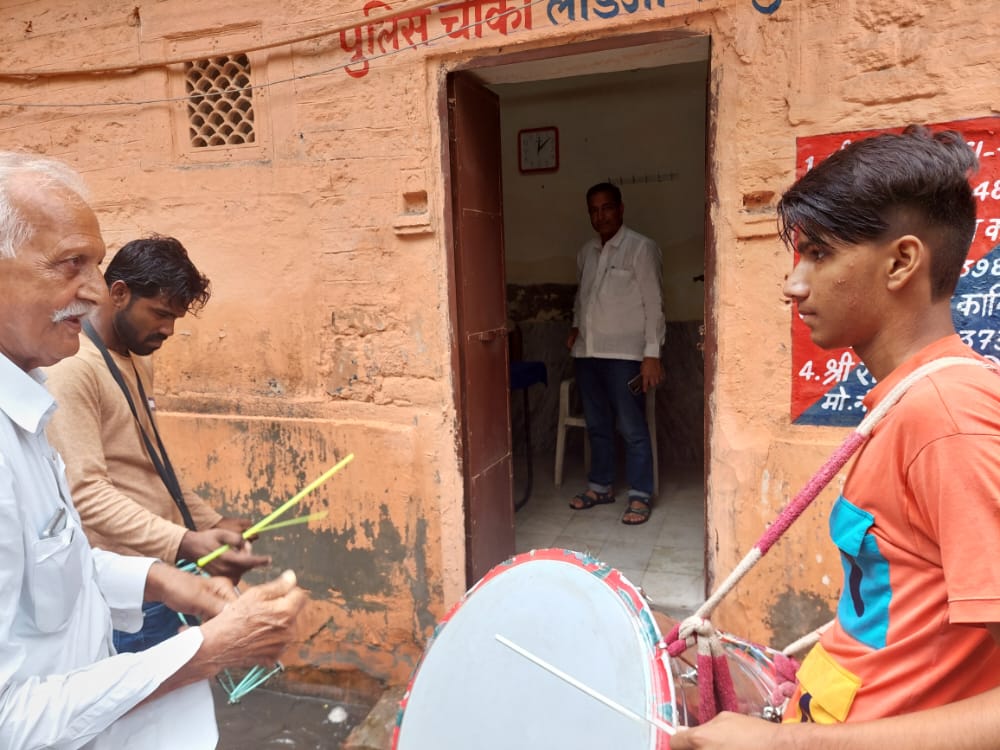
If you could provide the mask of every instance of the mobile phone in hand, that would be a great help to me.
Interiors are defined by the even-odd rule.
[[[642,391],[643,379],[641,373],[627,381],[627,386],[630,392],[634,395],[639,395]]]

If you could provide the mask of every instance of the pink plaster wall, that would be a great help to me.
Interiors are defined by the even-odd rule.
[[[172,456],[189,483],[229,510],[258,516],[350,451],[356,461],[309,501],[310,509],[331,508],[315,532],[267,542],[280,565],[295,567],[313,596],[302,638],[287,663],[337,671],[357,670],[390,683],[405,681],[435,622],[464,591],[463,495],[452,391],[442,130],[438,108],[446,69],[487,56],[651,31],[711,34],[712,222],[709,329],[716,346],[714,390],[709,397],[708,529],[711,573],[724,577],[845,432],[789,425],[789,313],[779,289],[792,258],[777,242],[770,192],[778,195],[793,179],[795,136],[981,116],[995,112],[998,32],[981,17],[981,7],[958,0],[914,4],[883,0],[786,0],[771,16],[756,11],[749,0],[692,0],[615,16],[549,23],[545,4],[535,6],[533,28],[439,40],[378,62],[360,79],[339,70],[270,87],[259,96],[260,145],[209,159],[184,147],[182,104],[166,103],[104,107],[2,108],[2,147],[35,150],[67,160],[86,174],[110,249],[151,230],[178,236],[214,283],[214,297],[199,319],[185,319],[158,359],[157,392]],[[180,59],[281,41],[364,19],[360,5],[342,2],[243,2],[30,0],[0,9],[0,71],[40,71]],[[833,488],[720,610],[717,624],[780,645],[832,613],[840,566],[825,536],[824,511],[837,490]],[[165,99],[179,94],[173,71],[155,66],[139,72],[0,78],[0,102],[73,103]],[[278,82],[351,62],[335,35],[251,53],[261,81]]]

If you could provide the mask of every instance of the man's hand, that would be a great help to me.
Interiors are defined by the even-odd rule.
[[[681,728],[670,740],[670,750],[775,750],[781,747],[779,740],[788,733],[789,726],[783,726],[758,718],[723,711],[713,720],[703,725],[686,730]]]
[[[224,529],[234,531],[242,535],[253,523],[248,519],[232,517],[223,517],[211,528]],[[253,541],[257,539],[256,535],[247,538],[247,541]]]
[[[574,345],[579,333],[579,329],[576,327],[571,328],[571,329],[567,339],[566,345],[568,349],[572,349]]]
[[[286,570],[280,577],[265,584],[249,588],[238,598],[228,604],[218,616],[202,625],[203,644],[196,658],[210,664],[215,673],[224,668],[273,663],[294,638],[296,618],[308,600],[305,591],[297,587],[295,573]]]
[[[202,645],[192,659],[157,688],[144,702],[148,702],[179,688],[197,681],[212,678],[225,668],[273,664],[294,638],[296,620],[307,599],[306,593],[297,587],[295,573],[286,570],[279,578],[262,585],[249,588],[242,596],[236,597],[231,585],[225,584],[232,598],[216,616],[201,625]],[[197,581],[196,576],[173,569],[175,573]],[[164,564],[154,564],[151,569],[161,568],[172,569]],[[162,592],[156,591],[161,600],[169,601]]]
[[[195,615],[202,619],[209,619],[219,614],[226,605],[237,598],[232,582],[226,578],[218,577],[208,578],[182,571],[165,563],[154,563],[150,568],[146,578],[145,601],[161,601],[174,611]]]
[[[654,388],[662,382],[664,378],[664,373],[662,365],[658,357],[645,357],[642,362],[640,368],[640,374],[642,375],[643,393],[647,392],[649,389]]]
[[[245,572],[254,568],[271,564],[271,557],[251,555],[251,545],[244,540],[239,532],[219,526],[202,531],[187,531],[181,541],[178,552],[178,558],[193,562],[227,544],[232,548],[209,564],[206,569],[210,574],[229,578],[233,584],[237,584]]]

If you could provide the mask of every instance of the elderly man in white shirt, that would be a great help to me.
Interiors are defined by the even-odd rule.
[[[238,599],[228,579],[195,576],[149,558],[124,557],[89,548],[69,494],[61,460],[45,439],[45,425],[56,407],[39,369],[77,352],[81,320],[107,291],[97,267],[106,253],[96,217],[83,198],[80,179],[60,162],[0,151],[0,747],[9,750],[32,748],[212,748],[218,738],[207,680],[224,668],[272,663],[293,637],[295,619],[307,599],[290,571],[270,583],[249,589]],[[158,600],[206,619],[204,625],[190,629],[144,653],[115,655],[111,627],[134,630],[142,625],[142,600]]]
[[[574,307],[573,324],[567,343],[575,360],[575,373],[592,450],[587,489],[573,497],[569,506],[578,511],[614,502],[615,461],[614,436],[616,422],[625,441],[628,504],[621,521],[629,526],[644,523],[650,517],[654,477],[651,441],[644,408],[643,394],[663,380],[663,370],[659,356],[665,333],[662,299],[662,254],[655,242],[623,225],[624,207],[620,189],[611,183],[600,183],[587,190],[587,202],[591,223],[598,236],[587,242],[578,253],[578,287]]]

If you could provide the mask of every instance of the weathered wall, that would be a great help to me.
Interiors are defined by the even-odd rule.
[[[445,257],[441,242],[439,134],[432,126],[437,93],[427,82],[419,56],[378,67],[362,84],[340,72],[262,89],[256,100],[257,145],[193,154],[187,146],[183,102],[88,108],[4,109],[3,145],[63,158],[85,173],[110,251],[136,236],[153,231],[178,236],[213,283],[213,298],[200,316],[179,321],[175,335],[157,359],[157,392],[164,432],[174,462],[188,484],[228,511],[259,518],[351,451],[357,459],[303,503],[310,511],[329,507],[330,516],[310,527],[263,537],[257,547],[297,573],[313,597],[300,645],[286,660],[286,665],[362,671],[377,679],[398,682],[407,678],[434,623],[465,589],[461,481],[455,447]],[[143,62],[240,49],[339,22],[321,3],[288,5],[276,16],[273,2],[207,6],[197,3],[36,3],[3,11],[4,70]],[[178,95],[177,70],[155,66],[147,71],[2,82],[0,98],[73,103],[170,99]],[[343,61],[338,36],[251,54],[260,81],[287,79]],[[438,183],[432,216],[422,195],[432,177]]]
[[[795,137],[827,132],[969,118],[997,112],[996,94],[989,82],[997,75],[996,32],[978,22],[978,8],[960,2],[914,3],[852,0],[848,2],[786,3],[764,20],[739,3],[727,3],[727,10],[714,15],[713,52],[716,136],[713,159],[718,203],[713,212],[716,253],[710,332],[718,346],[714,385],[709,401],[711,432],[708,504],[711,569],[717,580],[729,572],[778,511],[800,488],[846,434],[844,430],[789,425],[789,313],[779,287],[792,259],[775,239],[771,193],[778,194],[793,180]],[[826,536],[825,515],[839,490],[842,474],[720,610],[718,620],[783,645],[832,617],[841,574],[839,558]]]
[[[463,590],[464,530],[449,338],[445,190],[439,105],[445,70],[499,54],[654,31],[711,35],[710,174],[712,187],[708,328],[710,351],[708,525],[711,573],[725,575],[842,436],[844,430],[789,426],[789,312],[779,288],[792,259],[775,238],[773,198],[792,181],[796,135],[980,116],[996,112],[997,36],[976,4],[846,0],[786,1],[768,16],[747,0],[694,0],[595,13],[570,20],[564,4],[535,5],[532,28],[483,27],[467,39],[445,36],[371,63],[367,74],[356,79],[335,68],[352,60],[336,34],[251,53],[262,81],[274,82],[259,97],[260,144],[206,159],[186,154],[179,103],[125,104],[180,96],[174,69],[0,80],[0,101],[31,103],[124,102],[113,107],[2,108],[2,144],[62,157],[87,173],[110,248],[149,230],[178,235],[215,283],[215,296],[199,319],[185,320],[159,358],[157,390],[175,462],[192,484],[229,509],[257,516],[349,451],[356,461],[308,503],[311,509],[329,506],[332,514],[312,531],[265,543],[280,563],[296,567],[314,596],[303,641],[288,663],[364,672],[380,680],[404,680],[438,616]],[[0,9],[0,68],[7,71],[141,63],[277,42],[364,18],[360,6],[343,2],[232,3],[36,0]],[[832,488],[719,611],[718,624],[779,644],[831,615],[840,566],[825,537],[823,512],[838,488]],[[438,15],[425,19],[434,34],[444,28]]]

